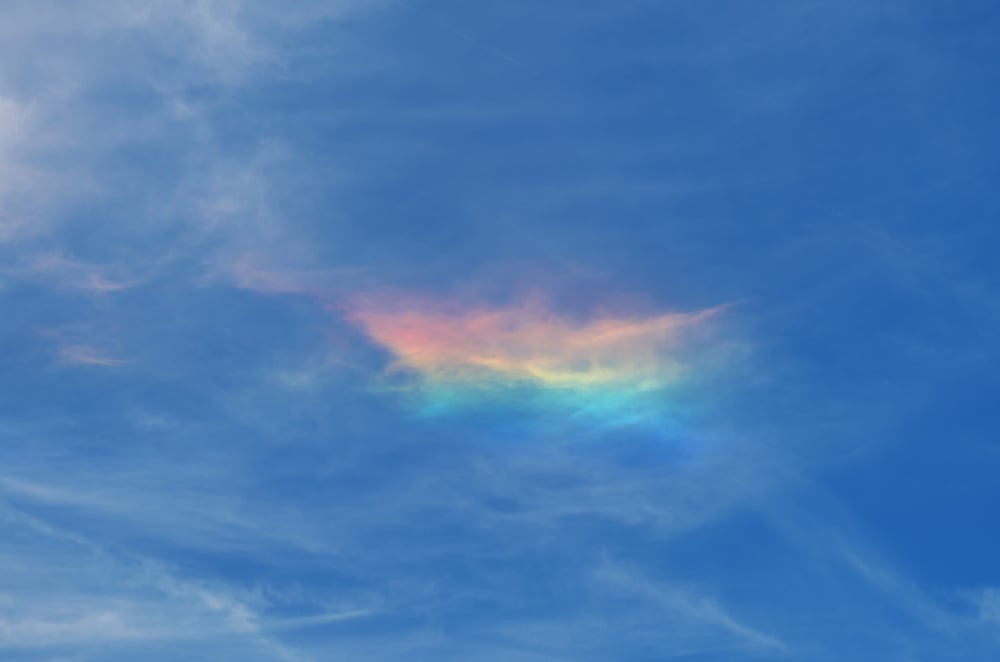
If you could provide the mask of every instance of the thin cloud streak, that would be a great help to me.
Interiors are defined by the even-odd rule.
[[[109,267],[69,258],[59,253],[45,253],[33,257],[24,267],[9,269],[8,274],[21,279],[34,279],[50,282],[60,288],[81,290],[100,294],[121,292],[141,285],[145,279],[137,277],[122,278],[111,275]]]
[[[128,361],[110,356],[105,353],[100,349],[96,347],[88,345],[70,345],[59,348],[58,357],[60,361],[67,364],[112,367],[126,365]]]

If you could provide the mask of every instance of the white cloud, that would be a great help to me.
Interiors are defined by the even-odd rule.
[[[273,604],[266,591],[239,589],[219,581],[202,581],[183,577],[167,565],[153,559],[98,544],[89,539],[24,514],[8,505],[0,508],[0,522],[6,541],[0,561],[9,570],[0,581],[0,656],[16,650],[57,651],[66,647],[82,653],[87,660],[93,653],[128,646],[151,652],[194,642],[221,646],[224,653],[246,659],[241,649],[256,651],[252,659],[289,660],[313,659],[280,642],[275,633],[358,618],[372,613],[369,609],[347,606],[333,610],[319,610],[293,618],[272,618],[266,614]],[[5,478],[4,491],[56,503],[93,506],[93,499]]]
[[[81,201],[103,198],[121,202],[124,193],[101,161],[135,145],[159,144],[179,154],[199,155],[193,177],[202,178],[207,169],[217,191],[213,201],[201,200],[207,220],[240,213],[244,222],[252,199],[242,199],[237,210],[225,192],[264,194],[245,178],[254,177],[213,145],[217,128],[205,118],[211,99],[252,83],[258,74],[282,70],[283,44],[274,41],[318,20],[338,20],[377,6],[378,2],[309,2],[290,9],[277,2],[247,2],[243,0],[158,0],[142,3],[122,1],[87,3],[15,0],[5,4],[0,33],[0,57],[7,64],[0,78],[0,243],[42,237],[75,214]],[[136,200],[134,205],[148,217],[143,222],[155,228],[164,205],[199,188],[184,179],[162,181],[156,192],[157,200]],[[120,89],[158,101],[135,106],[104,106],[102,90]],[[192,86],[208,92],[209,100],[192,98],[188,91]],[[261,146],[262,159],[273,155],[273,145]]]
[[[987,623],[1000,625],[1000,589],[991,587],[982,589],[976,597],[976,601],[978,609],[978,615],[981,620]]]
[[[664,585],[645,576],[636,568],[606,560],[595,572],[595,579],[612,590],[633,596],[653,607],[654,612],[659,611],[666,630],[666,621],[674,621],[674,636],[687,641],[691,645],[730,647],[736,644],[743,647],[756,648],[777,652],[787,652],[788,646],[779,639],[738,620],[732,615],[713,597],[690,587]]]

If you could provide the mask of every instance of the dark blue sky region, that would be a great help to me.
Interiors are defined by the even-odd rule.
[[[271,0],[6,1],[0,9],[0,600],[0,657],[6,660],[488,661],[745,660],[982,662],[1000,657],[999,419],[1000,273],[995,263],[1000,102],[1000,7],[988,1],[616,1],[303,0],[289,8]]]

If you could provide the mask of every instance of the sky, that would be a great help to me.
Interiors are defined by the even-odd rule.
[[[1000,418],[1000,269],[996,265],[1000,131],[1000,6],[984,0],[764,0],[469,1],[449,0],[83,0],[5,0],[0,13],[0,658],[15,661],[637,661],[976,662],[1000,658]]]

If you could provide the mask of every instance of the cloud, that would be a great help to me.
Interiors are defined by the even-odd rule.
[[[0,243],[20,245],[30,241],[63,239],[56,230],[80,223],[90,205],[112,202],[115,211],[129,217],[140,213],[147,230],[172,228],[170,243],[163,250],[186,253],[204,239],[190,216],[209,226],[221,216],[239,216],[244,228],[228,227],[235,244],[256,239],[259,246],[269,241],[248,218],[265,212],[261,194],[243,199],[237,210],[228,195],[254,193],[256,183],[247,181],[244,155],[228,158],[217,142],[226,128],[215,116],[227,96],[267,77],[284,78],[293,51],[283,39],[320,21],[336,21],[359,15],[381,4],[381,0],[302,2],[292,10],[276,2],[247,2],[243,0],[156,0],[140,4],[119,1],[66,4],[45,0],[31,2],[15,0],[5,5],[5,19],[0,28],[0,56],[8,63],[0,80]],[[114,235],[116,220],[90,219],[91,232]],[[261,145],[249,145],[250,149],[270,156],[274,145],[260,135]],[[119,168],[121,154],[128,151],[138,155],[125,170]],[[182,160],[185,166],[177,171],[156,166]],[[122,98],[103,94],[108,89],[127,90]],[[204,196],[206,180],[217,189]]]
[[[0,246],[32,232],[32,228],[56,206],[56,201],[46,195],[57,189],[69,196],[76,187],[70,185],[65,176],[39,163],[37,157],[51,146],[52,140],[43,128],[45,118],[37,103],[6,92],[0,84]]]
[[[27,260],[25,266],[8,270],[9,274],[21,279],[34,279],[48,281],[61,288],[82,290],[97,293],[107,293],[118,292],[135,287],[143,282],[141,277],[120,278],[111,274],[112,269],[108,267],[70,258],[59,252],[47,252],[38,254]]]
[[[1000,589],[991,587],[981,589],[975,597],[975,602],[978,608],[978,615],[981,621],[995,625],[1000,625]]]
[[[264,294],[307,294],[316,295],[322,292],[322,286],[316,281],[322,281],[322,274],[306,272],[292,272],[261,267],[252,255],[244,255],[237,259],[230,269],[231,275],[235,285],[240,288]]]
[[[680,628],[690,636],[700,628],[713,633],[704,639],[713,641],[697,641],[698,637],[694,636],[692,644],[719,649],[744,648],[763,650],[776,654],[789,652],[789,646],[778,638],[739,621],[732,615],[713,597],[682,586],[668,586],[651,579],[635,568],[605,560],[595,571],[595,578],[612,591],[635,597],[655,609],[665,613],[665,620],[680,621]]]
[[[59,359],[65,363],[79,365],[104,366],[108,367],[124,365],[127,361],[107,355],[100,349],[96,347],[87,345],[68,345],[60,348],[58,354]]]
[[[540,397],[539,402],[578,413],[588,412],[612,421],[629,422],[656,417],[666,404],[655,395],[679,387],[699,366],[693,349],[706,334],[708,323],[720,313],[721,307],[694,312],[645,315],[596,314],[586,319],[576,319],[551,309],[537,299],[509,306],[466,305],[435,299],[402,295],[357,297],[344,304],[345,314],[377,344],[387,349],[394,358],[389,372],[411,371],[420,377],[414,387],[425,392],[437,408],[468,399],[485,401]]]
[[[873,94],[811,95],[832,78],[887,83],[878,65],[859,78],[834,43],[849,10],[698,11],[693,4],[608,6],[569,14],[538,5],[525,15],[458,3],[445,15],[415,2],[351,30],[331,24],[380,2],[208,0],[10,1],[0,34],[0,234],[6,342],[0,485],[0,650],[21,647],[49,660],[70,649],[88,659],[363,659],[590,660],[801,656],[811,660],[946,658],[966,622],[863,545],[864,533],[839,525],[795,479],[877,436],[911,441],[897,430],[874,431],[868,409],[893,410],[897,383],[871,398],[864,382],[882,375],[842,340],[881,350],[882,323],[864,327],[856,260],[837,231],[821,231],[807,247],[795,239],[823,220],[807,207],[845,199],[829,137],[829,100],[853,108],[852,121],[865,119]],[[804,303],[764,330],[771,369],[740,373],[728,345],[739,320],[712,303],[755,295],[755,315],[773,318],[783,298]],[[856,240],[907,282],[953,275],[880,229]],[[796,350],[814,361],[817,386],[773,367]],[[648,432],[687,424],[700,443],[690,452]],[[972,602],[985,629],[999,621],[993,588]],[[801,514],[758,517],[770,501],[798,503]],[[808,15],[807,30],[770,30],[787,13]],[[606,429],[617,443],[581,444],[588,431]],[[854,40],[880,49],[883,22]],[[648,295],[649,306],[608,294],[615,287]],[[434,420],[399,416],[394,396]],[[505,299],[525,281],[546,296]],[[416,297],[377,289],[393,283],[431,294]],[[650,24],[684,27],[666,43]],[[821,35],[823,60],[788,57],[813,51]],[[788,125],[810,139],[785,143]],[[578,282],[598,293],[581,301]]]
[[[51,512],[44,519],[29,513],[43,503],[72,507],[79,516],[117,507],[94,498],[16,479],[3,478],[2,487],[6,499],[0,500],[0,527],[7,540],[2,552],[4,565],[12,569],[0,582],[0,652],[8,654],[42,650],[52,655],[63,649],[81,653],[84,659],[107,659],[113,653],[137,650],[180,650],[193,645],[197,651],[218,650],[245,659],[280,660],[310,660],[282,643],[277,635],[326,624],[341,623],[372,615],[374,610],[346,603],[318,605],[306,612],[300,609],[294,617],[281,614],[282,600],[276,593],[255,588],[240,588],[212,579],[197,579],[158,559],[94,540],[93,532],[79,533],[80,520],[57,525]]]
[[[154,634],[144,630],[129,622],[131,611],[102,609],[100,605],[88,605],[81,610],[61,615],[50,614],[47,618],[0,618],[0,639],[7,647],[33,647],[44,641],[46,646],[54,647],[71,644],[76,645],[98,641],[117,641],[133,639],[148,639]]]

